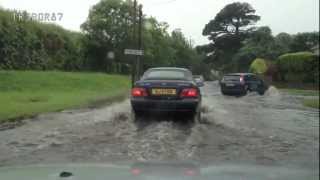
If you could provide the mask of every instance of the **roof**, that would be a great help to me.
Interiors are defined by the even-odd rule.
[[[171,67],[159,67],[155,68],[151,68],[147,70],[176,70],[189,71],[189,70],[185,68]]]

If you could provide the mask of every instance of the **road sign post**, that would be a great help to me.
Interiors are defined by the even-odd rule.
[[[131,83],[133,87],[135,81],[137,80],[138,76],[137,72],[140,72],[140,67],[137,67],[137,65],[139,66],[137,62],[134,62],[135,61],[137,61],[135,58],[133,62],[132,63],[132,68],[131,70],[132,72]],[[144,51],[143,50],[129,49],[125,49],[124,52],[125,55],[133,55],[137,57],[143,56],[144,55]]]
[[[142,5],[139,5],[138,16],[138,37],[136,33],[137,15],[137,7],[138,5],[137,0],[134,0],[133,13],[133,40],[131,46],[132,48],[136,48],[134,49],[125,49],[124,54],[127,55],[133,55],[135,56],[133,61],[132,62],[132,68],[131,72],[132,82],[132,86],[133,86],[135,81],[138,79],[141,74],[142,68],[141,68],[143,64],[141,61],[141,55],[142,57],[144,53],[142,49],[142,28],[143,18]]]

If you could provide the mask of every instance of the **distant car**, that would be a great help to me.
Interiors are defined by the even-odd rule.
[[[202,75],[193,75],[193,79],[194,79],[196,83],[202,86],[204,86],[204,79]]]
[[[146,112],[172,112],[179,113],[177,112],[189,113],[193,118],[191,119],[200,119],[201,93],[199,87],[202,84],[197,84],[193,79],[192,73],[188,69],[180,68],[162,67],[164,68],[152,68],[146,71],[140,80],[135,83],[132,89],[131,94],[131,104],[135,117],[143,115]]]
[[[233,94],[240,95],[244,95],[248,93],[246,92],[253,91],[258,92],[258,94],[263,95],[267,89],[268,88],[265,82],[257,76],[255,74],[249,73],[234,73],[232,74],[228,74],[223,76],[222,80],[220,81],[220,85],[222,94],[227,95],[235,95]]]

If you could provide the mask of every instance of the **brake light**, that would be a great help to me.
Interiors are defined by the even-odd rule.
[[[141,174],[142,171],[140,169],[136,168],[132,169],[131,168],[131,172],[133,175],[137,175],[136,176]]]
[[[242,84],[246,83],[244,81],[244,77],[242,76],[240,76],[240,83]]]
[[[184,174],[184,175],[189,176],[193,176],[197,175],[196,171],[192,170],[193,169],[189,169],[185,171]]]
[[[187,89],[183,89],[180,96],[183,97],[198,97],[198,90],[194,88],[189,88]]]
[[[131,95],[134,97],[143,97],[148,96],[147,92],[145,88],[133,88],[131,92]]]

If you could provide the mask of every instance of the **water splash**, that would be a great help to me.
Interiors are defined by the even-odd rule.
[[[276,87],[272,86],[270,86],[268,90],[265,92],[265,96],[268,97],[274,97],[279,98],[281,96],[280,92]]]

